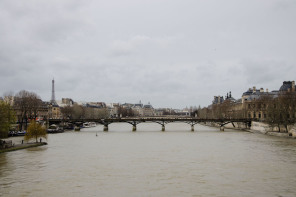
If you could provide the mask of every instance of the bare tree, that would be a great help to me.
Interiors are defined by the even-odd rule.
[[[25,90],[22,90],[15,95],[14,104],[14,109],[16,110],[19,123],[20,123],[20,129],[24,128],[23,127],[23,124],[25,124],[25,129],[27,128],[27,124],[29,119],[34,119],[37,117],[37,113],[38,109],[41,105],[42,104],[42,100],[40,98],[37,94],[33,92],[29,92]]]
[[[268,103],[267,112],[267,119],[266,119],[268,124],[273,128],[274,127],[278,127],[279,133],[281,130],[281,111],[279,103],[279,99],[277,98],[276,98],[272,100]]]
[[[135,116],[134,115],[134,113],[132,109],[131,108],[127,108],[120,106],[118,109],[118,114],[121,114],[123,118],[124,117],[130,116],[129,117]]]
[[[278,99],[278,103],[280,107],[280,119],[281,123],[285,128],[287,132],[288,130],[288,126],[291,125],[295,124],[295,110],[296,96],[295,92],[287,91],[289,92],[284,92],[280,94]]]
[[[76,104],[74,104],[72,108],[73,110],[72,118],[77,119],[79,119],[84,118],[85,112],[84,108],[80,105]]]
[[[73,112],[73,107],[72,107],[69,105],[66,106],[61,108],[61,113],[63,114],[63,118],[72,118]]]

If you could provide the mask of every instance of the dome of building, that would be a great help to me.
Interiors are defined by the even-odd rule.
[[[280,87],[279,91],[285,91],[292,90],[293,85],[295,89],[295,82],[289,81],[284,81],[282,86]]]

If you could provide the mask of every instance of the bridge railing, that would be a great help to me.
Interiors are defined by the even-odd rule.
[[[106,122],[117,122],[136,121],[141,121],[145,122],[150,121],[186,121],[205,122],[227,122],[225,121],[234,122],[245,122],[258,121],[257,119],[251,118],[242,118],[240,119],[230,118],[210,119],[194,118],[155,118],[149,117],[145,118],[141,117],[142,118],[115,118],[95,119],[49,119],[49,122],[99,122],[97,123]]]

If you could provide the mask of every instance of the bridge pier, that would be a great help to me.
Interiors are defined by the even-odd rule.
[[[162,131],[165,131],[165,125],[162,125]]]
[[[108,125],[104,125],[104,129],[103,130],[107,132],[108,130]]]
[[[133,125],[132,131],[135,132],[137,130],[136,125]]]
[[[194,125],[191,125],[191,130],[193,133],[194,129]]]

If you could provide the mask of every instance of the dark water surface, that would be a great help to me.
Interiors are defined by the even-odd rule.
[[[47,146],[40,147],[0,154],[0,196],[98,196],[226,196],[296,196],[296,140],[268,136],[233,130],[227,130],[221,133],[218,129],[195,125],[195,132],[190,132],[190,126],[182,123],[172,123],[167,125],[165,132],[161,132],[161,125],[144,123],[138,125],[138,132],[131,132],[131,125],[120,123],[109,125],[109,132],[103,132],[102,126],[84,129],[79,132],[67,132],[60,134],[53,134],[49,135]],[[14,140],[21,140],[21,138],[14,138]]]

